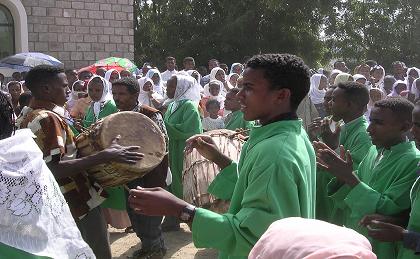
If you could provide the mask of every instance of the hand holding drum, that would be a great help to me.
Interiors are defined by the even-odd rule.
[[[185,152],[187,153],[191,153],[194,148],[204,157],[209,160],[213,162],[215,162],[222,154],[219,150],[211,136],[202,134],[198,134],[200,135],[195,135],[190,138],[186,141],[186,145]]]
[[[134,151],[140,150],[140,146],[127,146],[127,147],[119,145],[118,143],[119,139],[120,141],[121,135],[118,135],[117,137],[113,139],[111,145],[107,148],[102,151],[99,152],[100,157],[105,161],[109,161],[121,163],[134,164],[138,161],[144,158],[144,154],[142,153],[136,152]]]

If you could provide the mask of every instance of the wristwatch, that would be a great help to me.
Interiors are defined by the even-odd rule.
[[[188,205],[184,207],[179,217],[180,221],[185,222],[183,223],[188,223],[192,222],[193,219],[195,214],[196,207],[190,204],[188,204]]]

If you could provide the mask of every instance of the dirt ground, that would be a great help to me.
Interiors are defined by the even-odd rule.
[[[182,259],[190,259],[194,258],[205,259],[210,259],[217,258],[217,251],[210,249],[199,249],[195,248],[192,242],[192,235],[187,225],[185,224],[181,224],[181,230],[176,232],[169,232],[164,234],[165,243],[168,249],[165,258]],[[140,242],[135,233],[124,233],[124,230],[118,230],[110,227],[110,239],[113,259],[125,259],[129,256],[131,256],[134,251],[140,248]]]

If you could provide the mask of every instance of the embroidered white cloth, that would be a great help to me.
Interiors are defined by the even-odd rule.
[[[89,246],[84,242],[71,214],[67,204],[54,177],[43,160],[42,152],[32,138],[33,134],[30,129],[17,130],[15,135],[0,141],[0,242],[35,255],[64,259],[90,259],[95,257]]]

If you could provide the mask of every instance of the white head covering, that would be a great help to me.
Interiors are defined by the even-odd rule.
[[[111,75],[114,71],[118,73],[118,78],[122,78],[120,77],[120,73],[115,69],[111,69],[109,70],[105,73],[105,77],[104,77],[109,83],[110,81],[110,79]]]
[[[187,71],[188,75],[192,77],[192,75],[195,71],[197,75],[198,73],[198,79],[196,79],[199,84],[201,81],[201,75],[198,71],[194,70],[189,70]]]
[[[229,82],[230,83],[230,80],[233,75],[237,75],[239,79],[239,77],[241,76],[236,73],[231,73],[227,76],[227,80],[226,78],[227,82]],[[231,83],[232,86],[232,87],[236,87],[236,85],[232,85]]]
[[[222,68],[218,67],[216,67],[212,69],[210,73],[210,81],[214,80],[218,80],[216,79],[216,75],[218,71],[222,71],[226,79],[226,75],[225,72]]]
[[[69,111],[73,107],[75,103],[79,98],[78,99],[78,94],[79,92],[74,90],[74,86],[78,83],[80,83],[84,84],[85,82],[81,80],[77,80],[72,84],[71,89],[71,93],[68,101],[67,102],[67,108]]]
[[[111,84],[104,78],[100,76],[96,75],[91,78],[90,79],[87,84],[87,89],[89,93],[89,89],[90,83],[91,81],[96,78],[100,78],[102,82],[103,88],[101,99],[98,101],[93,103],[93,110],[96,117],[98,117],[102,107],[106,104],[105,103],[113,99],[111,92],[110,87]]]
[[[144,85],[148,82],[150,82],[153,87],[153,80],[147,77],[143,77],[138,80],[140,88],[140,90],[138,100],[140,104],[147,105],[153,107],[155,107],[154,106],[150,99],[149,95],[149,91],[144,91],[143,89]],[[155,92],[152,94],[153,98],[154,98],[159,101],[163,100],[163,97],[159,94]]]
[[[360,79],[364,79],[367,80],[365,76],[361,74],[356,74],[354,75],[353,76],[354,82],[355,82]]]
[[[152,78],[154,74],[158,74],[159,79],[159,83],[156,85],[153,83],[154,92],[156,92],[163,96],[164,95],[164,91],[163,82],[161,74],[158,69],[151,69],[147,72],[146,77],[147,77],[151,79],[153,79]]]
[[[242,71],[243,69],[243,65],[240,63],[233,63],[231,66],[230,73],[229,71],[230,74],[235,73],[236,73],[234,70],[235,66],[239,66],[238,65],[242,67]]]
[[[9,81],[6,85],[6,89],[8,93],[10,93],[9,89],[9,85],[12,84],[19,84],[21,89],[21,93],[23,93],[23,89],[21,81],[17,81],[11,80],[13,81]]]
[[[407,84],[406,81],[398,80],[393,84],[392,91],[388,96],[389,97],[395,97],[400,96],[396,91],[396,87],[400,84],[404,84],[407,88]]]
[[[377,66],[373,67],[374,70],[378,69],[382,70],[382,76],[379,80],[379,81],[374,84],[374,87],[378,88],[383,89],[384,80],[385,76],[385,69],[380,65],[376,65]]]
[[[412,84],[411,89],[411,94],[412,92],[415,96],[415,99],[418,99],[420,96],[420,92],[417,88],[417,82],[420,82],[420,77],[416,79],[415,79]]]
[[[338,85],[336,84],[341,83],[347,82],[352,75],[351,74],[340,72],[342,73],[339,73],[336,77],[334,81],[334,85]]]
[[[183,100],[190,100],[198,104],[201,98],[200,92],[202,88],[200,84],[196,80],[196,79],[190,76],[187,76],[181,73],[177,73],[175,76],[177,80],[177,84],[175,92],[173,99],[168,99],[164,102],[163,106],[167,106],[171,103],[174,103],[170,112],[171,114],[176,111],[179,106],[179,102]]]
[[[324,98],[326,91],[325,89],[320,90],[319,87],[321,78],[325,75],[319,74],[314,74],[310,79],[310,89],[309,93],[311,101],[315,104],[319,104],[324,102]]]
[[[224,102],[225,98],[222,93],[222,91],[224,87],[223,83],[218,80],[212,80],[207,84],[205,85],[204,90],[204,96],[207,97],[211,97],[208,99],[214,99],[218,101],[219,101],[222,110],[224,106]],[[219,89],[220,89],[219,93],[217,96],[213,96],[210,92],[209,90],[210,84],[215,84],[219,85]]]
[[[408,69],[407,72],[407,77],[410,73],[412,69],[413,70],[417,71],[419,78],[420,76],[420,69],[416,67],[412,67]]]

